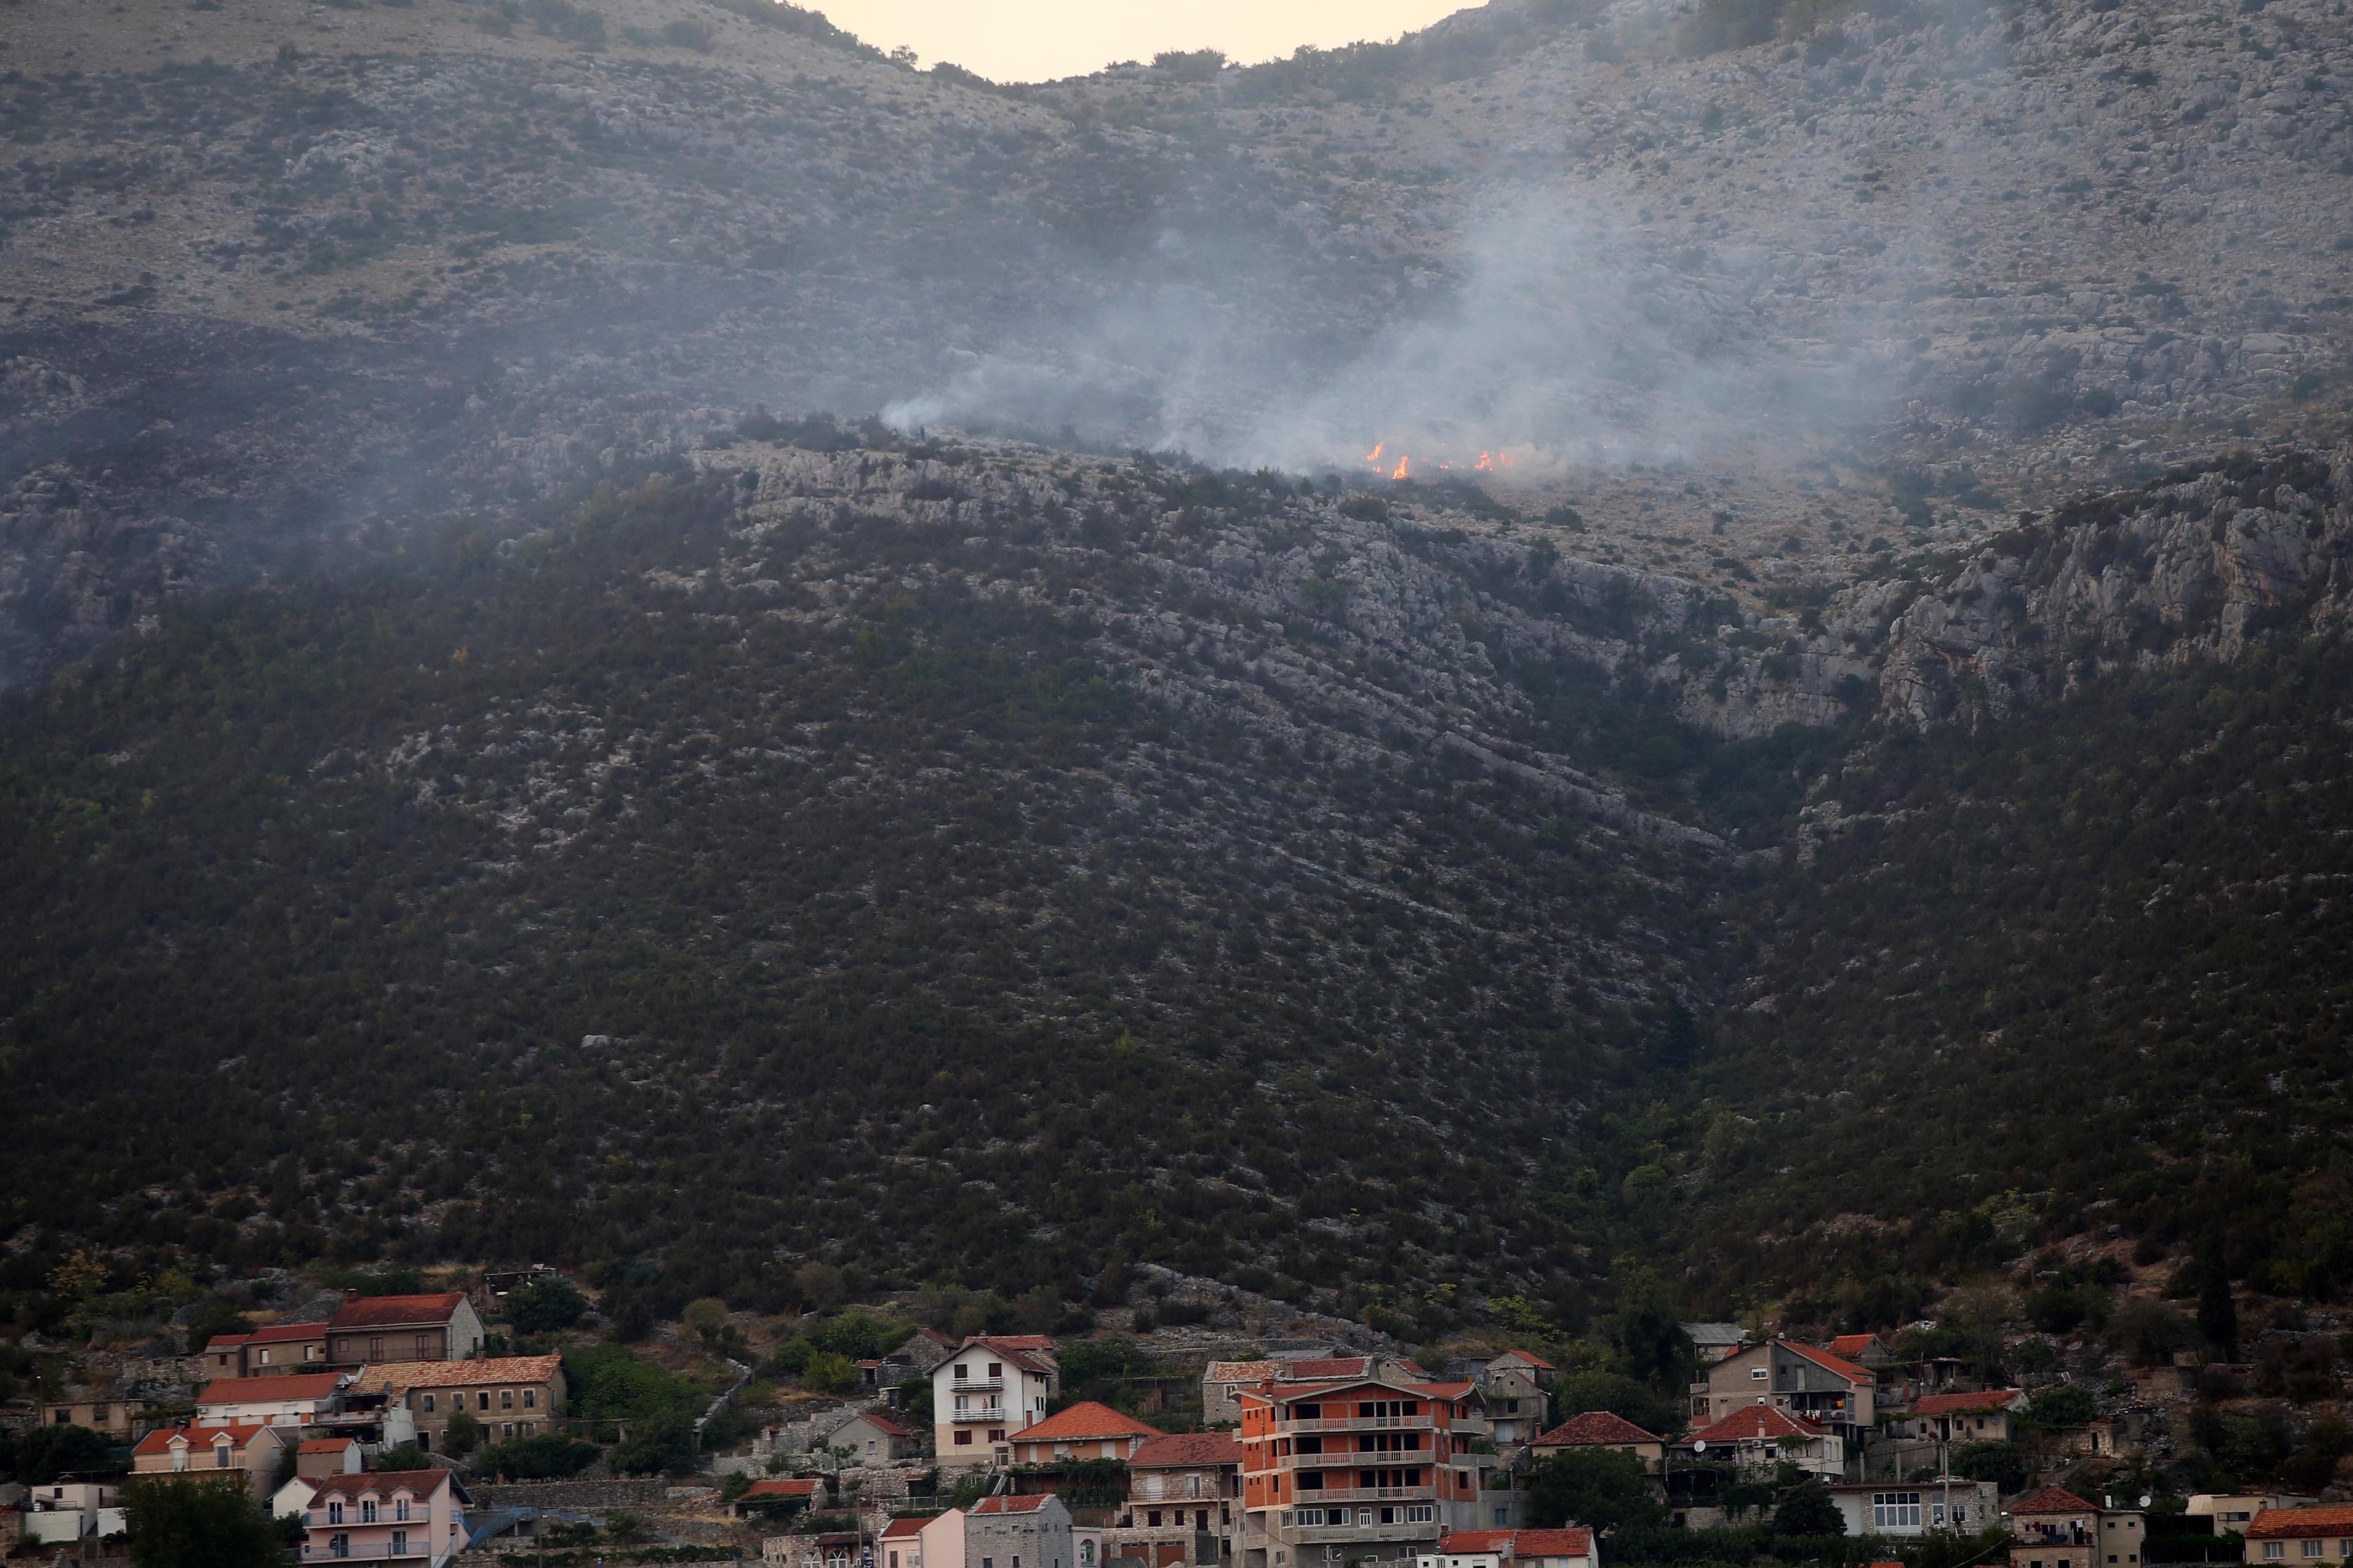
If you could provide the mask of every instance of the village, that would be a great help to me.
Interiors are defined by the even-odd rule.
[[[52,1356],[47,1388],[0,1411],[16,1474],[0,1487],[0,1542],[14,1559],[73,1565],[130,1562],[136,1489],[164,1480],[235,1488],[269,1515],[286,1560],[545,1564],[760,1561],[797,1568],[1601,1568],[1601,1563],[1799,1560],[1945,1568],[2140,1568],[2150,1563],[2353,1561],[2353,1514],[2342,1489],[2176,1493],[2165,1467],[2233,1372],[2182,1351],[2093,1389],[2045,1371],[2035,1385],[1984,1378],[1982,1361],[1934,1325],[1809,1341],[1720,1322],[1668,1324],[1680,1379],[1672,1389],[1522,1347],[1407,1352],[1333,1319],[1245,1320],[1230,1305],[1171,1299],[1125,1310],[1126,1331],[1032,1332],[970,1302],[942,1330],[889,1300],[766,1324],[708,1300],[624,1346],[589,1294],[550,1268],[487,1270],[399,1294],[319,1291],[236,1331]]]

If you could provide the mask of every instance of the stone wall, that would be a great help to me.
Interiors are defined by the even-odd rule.
[[[468,1489],[482,1507],[513,1507],[588,1511],[617,1508],[634,1509],[660,1504],[668,1500],[669,1484],[663,1478],[657,1477],[575,1479],[501,1485],[469,1483]]]

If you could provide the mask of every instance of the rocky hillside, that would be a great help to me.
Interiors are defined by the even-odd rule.
[[[2048,1167],[2033,1223],[2072,1226],[2126,1184],[2115,1151],[2191,1131],[2205,1015],[2173,1007],[2100,1159],[1921,1132],[1945,1100],[2000,1096],[2019,1040],[2063,1026],[2028,1089],[2054,1095],[2204,966],[2334,1010],[2325,930],[2238,957],[2193,959],[2280,875],[2336,874],[2335,543],[2349,534],[2340,455],[2246,456],[2060,511],[1936,574],[1863,586],[1785,628],[1676,579],[1587,561],[1470,488],[1355,487],[754,419],[734,439],[571,488],[503,537],[468,522],[279,589],[230,593],[7,709],[0,1057],[31,1160],[0,1197],[20,1253],[77,1238],[233,1260],[297,1254],[664,1256],[675,1290],[781,1303],[794,1263],[821,1255],[888,1280],[954,1267],[1009,1292],[1048,1282],[1075,1298],[1121,1259],[1161,1263],[1418,1333],[1510,1293],[1579,1321],[1618,1250],[1689,1256],[1694,1289],[1736,1300],[1819,1269],[1857,1200],[1813,1191],[1865,1158],[1935,1160],[1875,1185],[1872,1226],[1911,1238],[1922,1271],[1985,1260],[2025,1233],[1946,1224]],[[2231,1167],[2193,1140],[2127,1213],[2158,1247],[2194,1224]],[[2134,941],[2132,989],[2104,1012],[2099,909],[2168,908],[2161,883],[2201,914]],[[2190,860],[2158,825],[2207,819],[2219,795],[2265,804]],[[1920,677],[1993,581],[2014,586],[1939,686]],[[2285,1222],[2242,1228],[2257,1267],[2312,1253]],[[2273,1178],[2284,1193],[2338,1149],[2324,1119]],[[2281,1062],[2311,1058],[2310,1029],[2282,1020]]]
[[[2234,430],[2284,438],[2344,401],[2348,23],[2327,0],[2281,0],[2226,16],[2156,3],[1781,9],[1767,0],[1491,5],[1407,41],[1232,71],[1183,60],[1018,90],[882,58],[791,6],[707,0],[416,0],[409,4],[132,0],[102,19],[70,0],[6,0],[0,159],[0,680],[19,680],[207,588],[299,568],[309,551],[457,507],[507,509],[598,454],[697,437],[760,404],[1002,426],[1300,469],[1475,461],[1526,516],[1567,505],[1590,530],[1583,553],[1673,573],[1759,611],[1849,581],[1880,547],[1957,547],[2087,482],[2206,454]]]

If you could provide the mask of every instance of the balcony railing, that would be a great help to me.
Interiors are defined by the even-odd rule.
[[[952,1412],[951,1421],[957,1423],[1004,1423],[1007,1419],[1007,1412],[1004,1407],[993,1405],[969,1409],[958,1409]]]
[[[302,1560],[321,1563],[348,1561],[393,1561],[429,1559],[431,1554],[428,1544],[423,1540],[414,1540],[396,1550],[388,1542],[355,1542],[340,1551],[332,1550],[325,1544],[305,1545],[302,1550]]]
[[[1004,1377],[1000,1376],[992,1378],[952,1379],[951,1385],[952,1392],[983,1392],[994,1389],[1001,1389],[1005,1384]]]
[[[1414,1487],[1384,1486],[1380,1487],[1326,1487],[1319,1490],[1299,1489],[1293,1507],[1314,1507],[1325,1503],[1408,1500],[1433,1500],[1435,1491],[1434,1482]]]
[[[1279,1435],[1325,1433],[1407,1427],[1429,1430],[1433,1425],[1432,1417],[1426,1414],[1413,1416],[1387,1415],[1369,1417],[1350,1416],[1346,1417],[1278,1421],[1275,1429]]]

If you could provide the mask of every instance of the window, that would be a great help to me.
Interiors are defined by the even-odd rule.
[[[527,1388],[522,1391],[522,1405],[524,1408],[529,1409],[535,1408],[535,1402],[536,1389]]]
[[[60,1407],[53,1412],[53,1424],[63,1426],[72,1425],[72,1413],[69,1407]]]
[[[407,1531],[404,1530],[394,1530],[391,1534],[389,1555],[396,1557],[407,1555]]]
[[[328,1505],[328,1523],[332,1524],[341,1524],[343,1521],[344,1505],[341,1500],[333,1500]]]
[[[1149,1510],[1147,1513],[1147,1527],[1157,1528],[1162,1525],[1162,1515],[1160,1510]]]
[[[2301,1542],[2302,1557],[2308,1559],[2318,1559],[2324,1554],[2324,1542],[2319,1540],[2307,1540]]]
[[[488,1389],[477,1392],[477,1408],[481,1411],[486,1412],[491,1408],[491,1396]]]
[[[501,1423],[501,1436],[511,1438],[515,1435],[515,1427],[513,1422]]]
[[[214,1449],[216,1468],[231,1468],[232,1449],[230,1443],[216,1443]]]
[[[969,1428],[957,1430],[955,1435],[955,1446],[970,1446],[972,1439],[972,1433]]]
[[[2263,1556],[2265,1561],[2275,1561],[2283,1559],[2284,1555],[2284,1542],[2273,1541],[2263,1542]]]
[[[987,1377],[991,1380],[996,1380],[1002,1377],[1002,1364],[997,1363],[988,1363],[987,1367]]]
[[[1360,1526],[1370,1526],[1374,1521],[1374,1510],[1369,1507],[1356,1509],[1356,1522]]]
[[[431,1341],[429,1335],[423,1333],[416,1334],[414,1344],[415,1359],[421,1360],[431,1359]]]
[[[338,1533],[331,1536],[329,1546],[330,1556],[336,1558],[348,1558],[350,1554],[350,1541],[348,1535],[343,1533]]]
[[[269,1348],[263,1348],[259,1352],[259,1363],[265,1365],[270,1364],[271,1352]]]
[[[110,1406],[104,1403],[93,1405],[92,1416],[93,1426],[102,1426],[109,1421]]]
[[[425,1413],[433,1413],[436,1409],[436,1395],[430,1393],[425,1393],[422,1397],[422,1407]]]
[[[988,1440],[992,1443],[1001,1443],[1005,1441],[1006,1436],[1006,1430],[1001,1428],[991,1428],[988,1433]]]
[[[1291,1406],[1290,1418],[1296,1420],[1314,1420],[1320,1419],[1322,1415],[1320,1403],[1302,1403]]]
[[[189,1455],[186,1446],[183,1445],[173,1449],[173,1468],[176,1471],[185,1471],[189,1467]]]
[[[363,1498],[360,1506],[360,1519],[362,1523],[372,1523],[377,1521],[378,1509],[376,1500],[370,1498]]]
[[[512,1409],[514,1405],[514,1391],[511,1389],[501,1389],[500,1393],[500,1404],[501,1409]]]
[[[396,1522],[406,1522],[410,1518],[410,1500],[405,1496],[396,1498],[394,1517]]]
[[[969,1381],[968,1364],[959,1363],[955,1366],[953,1375],[955,1381]]]
[[[378,1362],[384,1361],[384,1351],[385,1340],[380,1336],[374,1336],[369,1339],[369,1360]]]
[[[1504,1507],[1498,1507],[1493,1510],[1493,1527],[1500,1530],[1508,1527],[1510,1521],[1510,1509]]]
[[[1916,1492],[1885,1492],[1873,1494],[1873,1522],[1874,1530],[1883,1531],[1892,1529],[1918,1530],[1922,1522],[1921,1493]]]
[[[1752,1381],[1768,1381],[1770,1374],[1769,1368],[1759,1366],[1751,1369],[1749,1374]]]
[[[1409,1523],[1429,1523],[1434,1521],[1434,1505],[1409,1505],[1407,1510],[1407,1519]]]
[[[1317,1470],[1303,1470],[1296,1473],[1295,1484],[1300,1490],[1323,1489],[1324,1485],[1324,1472]]]

